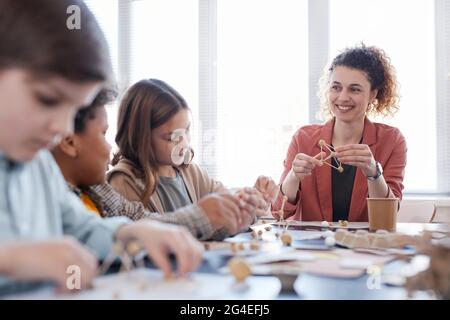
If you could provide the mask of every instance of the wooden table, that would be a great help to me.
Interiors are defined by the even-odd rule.
[[[281,292],[278,298],[281,299],[352,299],[408,299],[407,293],[404,288],[385,285],[382,284],[379,289],[369,289],[367,285],[368,275],[366,274],[358,278],[352,279],[346,279],[320,276],[306,273],[301,273],[298,277],[295,284],[298,294],[294,291],[289,291]],[[423,231],[427,231],[445,233],[450,236],[450,224],[426,223],[397,223],[397,232],[412,235],[418,235]],[[297,226],[301,227],[322,229],[321,222],[315,221],[293,221],[289,222],[290,226]],[[206,267],[204,265],[199,271],[213,272],[216,267],[220,267],[225,265],[228,260],[222,260],[211,264]],[[394,261],[384,266],[385,271],[403,267],[406,262]],[[349,228],[368,228],[368,223],[363,222],[349,223]],[[431,299],[430,295],[419,292],[413,296],[418,299]],[[265,218],[265,223],[275,223],[276,221],[269,218]],[[213,264],[214,268],[210,268]]]

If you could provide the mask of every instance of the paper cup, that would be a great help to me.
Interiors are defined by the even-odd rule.
[[[399,199],[395,198],[367,198],[369,227],[370,231],[374,231],[382,229],[392,232],[396,230],[396,224],[397,212],[399,203]]]

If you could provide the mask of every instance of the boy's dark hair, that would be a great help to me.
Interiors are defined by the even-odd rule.
[[[0,0],[0,70],[11,67],[25,69],[42,76],[55,75],[77,82],[94,81],[113,82],[113,75],[108,46],[105,38],[94,16],[83,1],[79,0]],[[80,24],[80,29],[69,29],[68,22],[74,14],[69,8],[79,8]]]
[[[110,89],[102,89],[97,95],[93,101],[90,105],[78,111],[75,117],[74,130],[74,134],[79,134],[83,132],[86,126],[87,121],[95,118],[95,114],[96,108],[106,105],[112,102],[116,99],[117,95],[117,91]]]

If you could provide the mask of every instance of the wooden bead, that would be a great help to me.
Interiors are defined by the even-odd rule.
[[[348,225],[348,221],[346,220],[339,220],[338,222],[341,227],[347,227]]]
[[[325,240],[325,245],[328,245],[326,246],[330,247],[334,246],[336,242],[334,237],[327,237]]]
[[[328,228],[329,226],[329,225],[328,221],[325,221],[325,220],[321,222],[321,226],[325,228]]]
[[[234,277],[238,283],[244,282],[247,277],[251,275],[251,270],[248,264],[242,259],[232,258],[234,259],[231,259],[228,265],[230,270],[230,272]]]
[[[147,290],[149,286],[148,287],[148,283],[143,282],[138,285],[138,290],[143,291]]]
[[[164,277],[164,281],[173,281],[177,278],[173,275],[175,274],[168,274],[170,275],[165,275]]]
[[[134,241],[130,242],[129,242],[126,247],[126,250],[129,255],[133,257],[139,253],[142,249],[138,242]]]
[[[334,237],[334,232],[330,230],[325,230],[327,231],[323,232],[322,237],[325,238],[330,237]]]
[[[282,232],[284,233],[281,236],[281,240],[283,244],[283,245],[288,246],[290,246],[292,242],[292,238],[290,234],[286,232]]]
[[[114,292],[112,295],[112,299],[115,300],[121,299],[120,298],[120,294],[118,292]]]

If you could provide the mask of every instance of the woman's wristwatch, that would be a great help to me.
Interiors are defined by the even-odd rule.
[[[382,175],[383,171],[381,164],[377,161],[376,164],[376,174],[373,176],[367,176],[367,179],[370,181],[374,181],[376,180]]]

